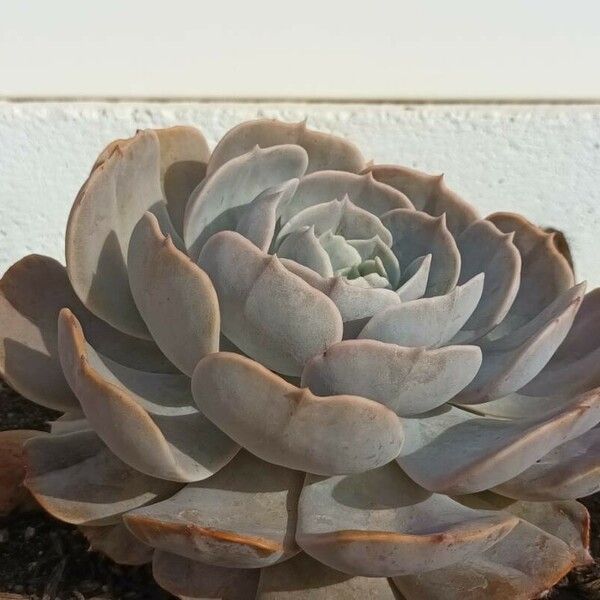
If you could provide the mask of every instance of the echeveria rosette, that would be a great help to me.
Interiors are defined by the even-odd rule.
[[[575,566],[588,562],[588,514],[575,499],[600,489],[600,336],[600,293],[584,291],[551,235],[515,214],[499,213],[483,219],[439,178],[398,166],[367,164],[353,143],[300,125],[257,119],[228,131],[211,155],[200,131],[190,127],[140,131],[131,139],[114,141],[101,154],[73,205],[67,229],[66,269],[48,257],[29,255],[9,269],[0,283],[1,369],[6,380],[27,398],[65,413],[52,426],[52,434],[32,437],[25,445],[28,467],[26,485],[41,505],[57,518],[79,525],[94,546],[121,563],[152,562],[156,581],[181,598],[295,599],[300,598],[456,599],[533,598]]]

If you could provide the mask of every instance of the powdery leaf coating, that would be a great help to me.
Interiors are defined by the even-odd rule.
[[[131,531],[143,541],[157,548],[208,564],[232,568],[255,568],[264,567],[287,559],[300,551],[293,538],[296,525],[296,506],[304,478],[304,473],[269,464],[242,450],[225,468],[207,481],[188,485],[171,498],[131,512],[125,516],[125,522]]]
[[[246,449],[264,460],[290,468],[321,474],[353,473],[375,468],[393,460],[400,451],[403,439],[401,422],[393,412],[378,403],[360,397],[343,395],[322,398],[288,383],[252,360],[230,353],[217,353],[206,357],[199,362],[192,379],[192,391],[197,405],[214,423]]]
[[[307,553],[333,568],[354,575],[385,577],[438,569],[479,554],[510,532],[518,520],[510,514],[471,509],[445,496],[428,492],[416,484],[393,462],[378,469],[359,474],[326,478],[308,475],[299,503],[299,517],[296,535],[299,544]]]

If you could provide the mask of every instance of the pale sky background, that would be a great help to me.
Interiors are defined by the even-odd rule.
[[[267,98],[430,99],[546,99],[600,99],[600,2],[596,0],[388,0],[348,1],[306,0],[286,1],[118,0],[0,0],[0,97],[181,97],[204,98],[243,97]]]

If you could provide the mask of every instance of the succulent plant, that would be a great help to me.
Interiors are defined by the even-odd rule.
[[[73,204],[66,233],[66,268],[48,257],[30,255],[9,268],[0,283],[0,366],[5,380],[30,400],[62,412],[49,434],[27,435],[25,486],[51,515],[81,527],[93,546],[124,563],[152,562],[157,582],[180,598],[291,599],[310,598],[505,599],[534,598],[575,566],[588,562],[588,513],[575,499],[600,489],[600,291],[584,292],[556,238],[517,214],[499,213],[483,218],[439,178],[399,166],[367,164],[352,142],[296,124],[257,119],[228,131],[211,154],[202,133],[191,127],[138,131],[134,138],[114,141],[102,152]]]

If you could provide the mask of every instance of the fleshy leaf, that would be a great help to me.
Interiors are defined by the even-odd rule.
[[[154,215],[146,213],[133,230],[128,253],[128,269],[131,291],[139,311],[155,341],[164,353],[182,371],[190,377],[197,363],[204,355],[218,350],[219,342],[220,319],[217,295],[207,274],[183,253],[175,247],[170,238],[164,236]]]
[[[341,235],[347,239],[370,239],[376,235],[389,247],[392,243],[392,236],[378,217],[354,204],[347,195],[340,199],[335,199],[308,207],[298,213],[283,225],[277,236],[278,246],[284,238],[292,232],[308,226],[314,226],[316,235],[319,236],[328,231]]]
[[[493,333],[494,337],[513,331],[533,318],[575,284],[573,272],[568,262],[555,244],[555,233],[548,233],[533,224],[520,215],[512,213],[495,213],[487,217],[499,230],[505,233],[514,232],[513,243],[517,248],[521,256],[521,282],[518,292],[509,312],[497,331]]]
[[[408,347],[435,347],[443,345],[453,338],[473,313],[480,299],[484,283],[484,274],[479,274],[464,284],[456,287],[446,295],[409,301],[386,309],[376,314],[365,326],[358,336],[362,339],[372,339]]]
[[[415,259],[402,271],[402,278],[397,293],[403,302],[419,299],[425,295],[431,266],[432,254],[426,255]]]
[[[444,567],[481,553],[507,534],[518,522],[511,514],[471,509],[443,495],[430,493],[416,484],[393,462],[386,466],[359,474],[326,478],[308,475],[300,498],[296,538],[300,546],[309,554],[330,567],[350,574],[374,577],[384,577],[431,570]]]
[[[241,212],[264,190],[299,177],[305,172],[308,159],[306,153],[300,146],[290,145],[282,145],[263,149],[256,147],[250,151],[229,161],[207,178],[192,194],[187,205],[184,223],[184,238],[189,255],[196,260],[202,248],[211,235],[224,230],[235,230]]]
[[[311,600],[341,600],[358,599],[381,600],[399,600],[397,593],[390,581],[384,578],[356,577],[336,571],[317,561],[305,553],[301,553],[290,560],[262,570],[256,600],[303,600],[307,598]]]
[[[134,470],[112,454],[95,432],[85,431],[59,435],[36,437],[26,444],[27,474],[25,484],[38,502],[45,510],[60,520],[76,524],[100,525],[119,522],[121,514],[148,503],[175,493],[181,486],[173,482],[154,478]]]
[[[341,339],[343,326],[341,317],[334,303],[323,294],[287,270],[276,257],[262,252],[242,236],[233,232],[221,232],[213,236],[205,246],[198,262],[209,275],[217,293],[221,314],[221,325],[223,334],[245,353],[278,372],[288,375],[299,375],[306,360]]]
[[[519,390],[535,377],[549,361],[568,333],[580,306],[585,290],[585,284],[579,284],[566,291],[531,321],[501,338],[493,340],[485,339],[478,343],[483,353],[482,366],[474,380],[459,394],[455,401],[462,404],[473,404],[502,397]]]
[[[521,390],[522,394],[534,396],[542,396],[550,394],[575,394],[600,386],[600,370],[598,366],[600,362],[600,288],[596,288],[584,296],[582,303],[571,328],[565,339],[543,370]]]
[[[372,340],[349,340],[331,346],[324,354],[315,357],[308,362],[302,374],[302,385],[309,387],[316,395],[348,394],[360,396],[380,402],[401,416],[409,416],[429,411],[449,401],[474,377],[481,363],[481,352],[476,346],[450,346],[438,349],[408,348]]]
[[[486,334],[501,322],[507,314],[519,290],[521,267],[521,258],[518,250],[512,242],[513,233],[502,233],[488,220],[480,220],[471,224],[457,239],[458,249],[461,255],[461,271],[458,283],[462,284],[479,273],[486,273],[481,301],[461,332],[455,338],[455,343],[462,343],[477,339]]]
[[[338,309],[343,321],[343,339],[355,338],[370,318],[385,308],[392,306],[397,306],[402,302],[397,294],[391,290],[371,287],[360,287],[352,284],[341,276],[325,279],[311,269],[287,259],[282,259],[281,263],[285,268],[305,281],[312,287],[318,290],[330,298]]]
[[[176,481],[197,481],[211,476],[234,457],[240,448],[191,405],[190,380],[185,375],[157,374],[129,369],[102,357],[86,342],[80,324],[68,309],[64,309],[59,316],[59,345],[61,362],[67,380],[77,396],[91,426],[113,453],[130,466],[151,476]]]
[[[560,500],[578,498],[590,495],[600,490],[600,428],[596,427],[580,436],[557,447],[516,477],[496,487],[495,491],[505,496],[518,499],[534,501]]]
[[[600,421],[600,392],[589,392],[574,399],[560,410],[534,418],[508,419],[481,416],[447,405],[415,418],[406,418],[402,420],[406,431],[406,440],[401,453],[397,461],[412,479],[427,489],[445,494],[467,494],[481,491],[505,482],[521,473],[556,447],[585,433]]]
[[[90,544],[90,549],[104,554],[117,564],[130,565],[142,565],[151,562],[153,553],[153,548],[141,542],[132,534],[127,529],[122,522],[118,524],[105,526],[80,526],[79,528]]]
[[[299,551],[294,539],[296,523],[296,506],[304,477],[303,473],[267,463],[242,450],[226,467],[206,481],[188,485],[171,498],[130,512],[124,518],[129,529],[140,539],[151,546],[211,565],[234,568],[259,568],[288,559]]]
[[[175,126],[168,128],[154,130],[159,138],[160,150],[160,173],[163,195],[167,202],[167,209],[173,226],[179,237],[183,237],[183,222],[186,206],[191,193],[204,178],[210,153],[207,142],[198,128],[187,126]]]
[[[239,233],[248,239],[264,252],[268,251],[276,228],[278,207],[289,199],[297,188],[299,179],[292,179],[279,185],[268,188],[262,192],[240,212],[239,218],[236,224],[235,231]]]
[[[258,363],[236,354],[216,353],[202,359],[195,370],[192,381],[192,391],[198,407],[218,426],[241,445],[263,460],[290,468],[322,474],[349,473],[375,468],[392,460],[400,453],[403,438],[401,422],[393,412],[380,404],[360,397],[346,395],[325,397],[316,397],[307,388],[298,388],[282,379]]]
[[[405,167],[393,165],[374,165],[367,169],[376,180],[395,188],[407,196],[418,211],[422,211],[436,217],[446,214],[448,229],[455,235],[460,234],[468,225],[479,219],[477,212],[472,206],[447,187],[442,176],[432,175]]]
[[[166,227],[170,222],[160,180],[161,159],[159,138],[155,131],[146,130],[137,132],[135,137],[116,144],[108,158],[94,169],[75,200],[69,218],[66,235],[66,258],[69,277],[75,291],[89,310],[119,330],[134,336],[145,338],[149,337],[146,327],[137,310],[130,291],[126,263],[126,254],[130,236],[136,224],[146,211],[153,211]]]
[[[398,261],[396,257],[388,246],[377,236],[366,240],[349,240],[346,242],[358,251],[363,261],[368,259],[378,257],[381,261],[385,271],[385,275],[389,282],[390,286],[394,289],[398,287],[400,280],[400,269]]]
[[[26,462],[24,447],[27,441],[37,437],[47,437],[46,433],[34,430],[9,430],[0,432],[0,517],[5,517],[13,511],[31,502],[31,496],[23,484],[26,471]]]
[[[522,520],[509,534],[479,556],[470,557],[461,563],[430,572],[392,578],[407,600],[504,600],[528,600],[538,597],[564,577],[576,563],[566,544],[556,537]]]
[[[84,324],[91,341],[103,354],[129,366],[160,372],[175,371],[173,367],[152,341],[144,340],[121,333],[93,315],[85,308],[72,290],[65,268],[52,258],[36,255],[29,255],[11,266],[0,281],[0,372],[5,380],[22,395],[37,403],[57,410],[66,411],[77,409],[79,404],[65,380],[58,357],[57,340],[57,321],[60,308],[69,307]]]
[[[207,175],[210,175],[226,163],[258,146],[262,148],[286,144],[295,144],[304,148],[308,156],[307,173],[332,169],[356,173],[364,167],[365,161],[357,147],[351,142],[335,135],[320,132],[306,128],[306,121],[295,123],[288,123],[272,119],[258,119],[245,122],[229,130],[221,139],[214,150],[209,162]]]
[[[208,600],[218,598],[230,600],[253,600],[256,594],[260,573],[260,569],[245,569],[217,567],[213,565],[209,565],[174,554],[156,549],[152,563],[152,570],[154,578],[161,587],[183,600]]]
[[[412,205],[405,195],[391,187],[374,180],[371,174],[359,175],[348,172],[322,170],[303,177],[296,193],[290,201],[282,205],[280,210],[282,223],[286,223],[294,216],[308,207],[342,198],[347,195],[355,205],[377,216],[398,208],[413,209]]]
[[[461,262],[460,255],[453,237],[447,227],[444,215],[437,217],[432,217],[424,213],[412,210],[399,209],[390,212],[381,217],[381,222],[391,232],[393,239],[392,250],[398,259],[401,271],[408,267],[415,259],[428,254],[432,255],[426,292],[425,296],[436,296],[445,294],[452,290],[458,280]]]
[[[327,252],[315,235],[315,231],[314,226],[307,225],[293,231],[287,235],[277,250],[278,257],[292,260],[311,269],[323,277],[330,277],[334,274],[332,263]]]

